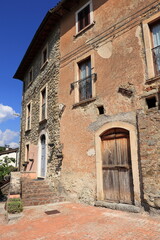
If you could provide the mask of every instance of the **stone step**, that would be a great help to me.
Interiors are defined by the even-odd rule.
[[[66,200],[62,197],[52,197],[54,198],[46,199],[41,198],[37,199],[26,200],[22,200],[23,202],[23,206],[29,206],[42,205],[52,203],[61,202]]]
[[[27,188],[27,189],[22,187],[22,190],[24,194],[27,193],[31,193],[36,192],[34,193],[45,192],[43,193],[48,192],[52,192],[52,191],[49,187],[45,188],[35,188],[37,189],[31,188]]]
[[[54,194],[53,193],[49,193],[45,194],[44,193],[38,194],[32,193],[34,194],[22,194],[22,199],[26,199],[39,198],[49,198],[54,196]]]
[[[22,181],[22,186],[29,187],[38,187],[36,186],[41,187],[48,187],[49,186],[46,182],[44,183],[25,183],[27,182],[23,183]]]
[[[24,206],[30,206],[46,204],[51,203],[62,201],[62,199],[56,196],[53,190],[49,185],[49,183],[45,180],[36,180],[26,179],[22,179],[22,199]]]

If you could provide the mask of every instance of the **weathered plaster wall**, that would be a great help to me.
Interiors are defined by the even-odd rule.
[[[137,130],[135,134],[138,143],[138,138],[137,131],[141,134],[141,129],[138,130],[137,114],[137,110],[146,108],[142,102],[141,97],[144,92],[144,86],[148,76],[147,71],[144,40],[143,36],[142,21],[159,11],[159,5],[152,0],[143,1],[133,0],[109,1],[101,0],[99,1],[93,0],[94,19],[95,23],[86,31],[81,33],[79,36],[75,36],[76,32],[75,25],[75,12],[88,1],[82,1],[75,3],[71,12],[62,19],[61,28],[61,38],[60,42],[61,58],[60,78],[58,91],[59,97],[59,103],[63,103],[66,107],[61,119],[60,126],[60,138],[63,145],[63,162],[61,174],[61,185],[65,187],[66,192],[71,198],[80,200],[91,203],[96,199],[96,154],[88,154],[91,150],[95,153],[95,132],[106,123],[119,121],[129,123],[135,126]],[[95,83],[95,98],[92,102],[75,106],[75,90],[71,91],[70,86],[72,82],[77,81],[77,63],[81,60],[88,56],[92,56],[92,73],[97,73],[97,79]],[[140,181],[148,182],[145,172],[141,168],[140,160],[143,150],[137,151]],[[96,106],[103,105],[105,113],[103,116],[100,115]],[[120,90],[123,89],[131,91],[131,96]],[[87,187],[86,198],[80,198]],[[151,189],[153,184],[151,180],[147,189]],[[141,186],[141,197],[143,202],[143,186]],[[150,167],[144,164],[148,172]],[[149,195],[147,192],[147,200],[149,205]],[[145,135],[149,134],[146,129]],[[151,117],[147,121],[151,122]],[[144,119],[148,117],[144,115]],[[147,157],[146,161],[150,161]],[[156,194],[159,194],[158,189]],[[154,171],[158,174],[157,170]]]

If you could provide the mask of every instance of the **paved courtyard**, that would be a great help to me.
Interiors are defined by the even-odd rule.
[[[80,204],[66,203],[62,203],[60,204],[53,204],[34,207],[29,207],[25,208],[22,215],[19,219],[6,222],[0,208],[0,239],[5,240],[50,240],[120,240],[160,240],[160,217],[152,217],[147,214],[130,213],[112,210],[104,208],[99,208]]]

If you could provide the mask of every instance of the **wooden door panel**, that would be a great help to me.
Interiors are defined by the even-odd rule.
[[[112,140],[107,140],[103,141],[103,165],[113,165],[117,164],[116,149],[116,144],[115,139],[110,139]]]
[[[104,198],[107,200],[117,202],[119,201],[119,188],[118,171],[116,170],[111,170],[107,169],[109,170],[103,170],[103,182],[104,194]]]
[[[107,200],[118,202],[128,203],[132,203],[133,201],[133,186],[132,179],[131,162],[130,153],[129,136],[128,132],[126,132],[120,131],[115,129],[115,131],[112,130],[109,135],[106,135],[102,137],[103,143],[102,141],[103,161],[102,163],[103,177],[104,199]]]
[[[116,139],[116,143],[117,155],[117,160],[119,165],[128,165],[129,161],[128,150],[128,139],[126,138],[119,138],[121,139]]]
[[[124,169],[120,169],[122,170],[119,170],[119,179],[120,195],[120,202],[125,203],[132,204],[132,199],[133,201],[132,196],[133,198],[132,194],[131,177],[131,170]]]

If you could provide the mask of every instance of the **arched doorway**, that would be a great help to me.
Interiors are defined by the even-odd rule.
[[[127,130],[120,128],[112,128],[101,135],[102,147],[102,168],[103,184],[103,188],[104,200],[111,202],[134,204],[133,187],[132,170],[131,159],[130,142],[129,137],[129,133]]]
[[[126,203],[126,201],[137,206],[141,206],[140,189],[139,171],[138,158],[138,151],[137,130],[135,125],[126,122],[119,121],[115,122],[109,122],[105,124],[96,131],[95,136],[96,160],[97,189],[97,200],[103,201],[118,202],[122,202]],[[104,160],[105,156],[113,161],[110,163],[114,166],[109,166],[106,170],[103,165],[107,165],[111,160]],[[109,189],[108,185],[104,186],[104,184],[108,183],[110,181],[113,187],[112,193],[107,189]],[[129,189],[127,194],[122,198],[121,197],[123,192],[126,192],[125,188]],[[116,155],[120,152],[119,159],[114,160]],[[119,183],[115,184],[117,179],[121,179]],[[116,175],[116,166],[119,172]],[[120,185],[121,180],[125,180]],[[122,162],[123,156],[125,156],[124,160]],[[129,162],[125,165],[126,160]],[[115,186],[119,186],[117,190]],[[107,149],[105,153],[105,148],[109,148]],[[119,163],[123,163],[122,165]]]
[[[39,168],[40,166],[39,171],[39,177],[45,178],[46,174],[46,138],[44,134],[40,137],[40,159],[39,164],[40,162],[39,166],[40,164]]]

